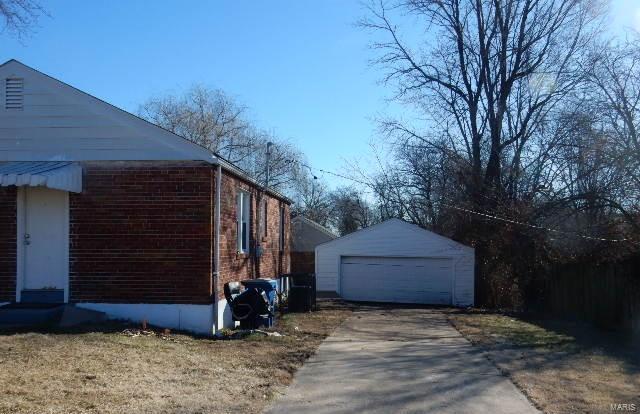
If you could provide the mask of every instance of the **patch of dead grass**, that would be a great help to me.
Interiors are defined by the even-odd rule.
[[[319,312],[285,315],[275,329],[286,335],[281,337],[252,336],[241,340],[213,340],[180,334],[131,336],[120,334],[124,326],[112,325],[101,327],[93,332],[31,332],[0,335],[0,413],[205,413],[259,413],[282,386],[290,383],[293,373],[316,349],[322,340],[352,312],[348,307],[330,301],[320,303]]]
[[[601,332],[587,325],[547,320],[525,320],[508,315],[477,312],[449,314],[449,321],[471,342],[485,349],[489,358],[525,392],[534,403],[546,413],[590,413],[611,412],[609,404],[616,403],[640,405],[640,355],[638,347],[619,334]]]

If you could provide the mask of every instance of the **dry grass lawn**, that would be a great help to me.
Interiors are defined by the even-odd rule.
[[[348,307],[338,302],[320,301],[320,311],[308,314],[290,314],[281,318],[276,330],[286,335],[282,337],[267,337],[255,335],[239,340],[212,340],[178,334],[129,336],[122,333],[124,326],[115,324],[83,331],[65,332],[0,333],[0,413],[210,413],[259,413],[272,397],[278,394],[290,381],[295,370],[312,354],[323,339],[352,312]]]
[[[449,317],[452,324],[473,343],[484,348],[489,358],[542,410],[547,413],[610,413],[612,403],[634,404],[640,412],[640,348],[628,338],[613,332],[602,332],[583,324],[544,320],[525,320],[506,315],[477,312],[452,312]]]

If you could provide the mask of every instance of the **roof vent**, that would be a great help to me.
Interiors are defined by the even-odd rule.
[[[23,78],[6,78],[5,83],[5,109],[10,110],[23,110]]]

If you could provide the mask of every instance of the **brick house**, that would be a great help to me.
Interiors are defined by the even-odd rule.
[[[11,60],[0,66],[2,85],[0,111],[0,304],[14,302],[63,302],[104,312],[111,317],[138,321],[143,319],[160,326],[209,334],[232,322],[221,288],[225,282],[260,277],[273,277],[289,271],[290,240],[289,199],[274,191],[266,190],[239,169],[206,149],[18,62]]]

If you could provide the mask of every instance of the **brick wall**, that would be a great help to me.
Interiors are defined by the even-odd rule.
[[[212,201],[213,169],[204,163],[138,162],[84,162],[84,188],[81,194],[70,194],[70,268],[71,302],[162,303],[211,303],[211,275]]]
[[[261,277],[272,278],[289,271],[290,237],[289,205],[270,195],[266,195],[267,205],[267,235],[259,240],[257,236],[257,210],[258,192],[256,188],[245,181],[223,170],[221,198],[220,267],[220,297],[223,297],[222,288],[224,284],[230,281],[239,281],[244,279]],[[237,252],[237,225],[236,198],[239,190],[245,191],[251,194],[251,209],[250,244],[251,250],[249,254],[242,254]],[[280,221],[280,208],[284,208],[285,226],[285,244],[284,249],[280,249],[279,231]],[[254,254],[258,240],[263,247],[263,256],[257,259]]]
[[[0,302],[11,301],[15,301],[16,277],[16,257],[17,253],[16,246],[17,223],[16,214],[16,187],[0,187]]]
[[[78,302],[143,303],[212,303],[212,262],[215,174],[215,167],[199,162],[111,162],[84,162],[83,193],[70,193],[70,301]],[[255,258],[257,239],[256,205],[258,193],[255,187],[244,180],[225,171],[222,178],[221,210],[220,295],[224,282],[259,277],[272,277],[289,272],[290,236],[289,207],[279,199],[267,195],[267,236],[260,240],[263,247],[263,257]],[[15,300],[16,248],[16,187],[0,188],[0,301]],[[241,189],[252,194],[250,255],[237,253],[236,194]],[[286,237],[284,249],[280,249],[280,208],[284,208]]]
[[[267,228],[266,235],[260,238],[263,253],[259,261],[258,267],[260,273],[260,277],[276,277],[281,274],[289,272],[289,266],[290,250],[288,247],[287,230],[289,227],[289,210],[286,204],[272,197],[267,196],[265,201],[267,207],[266,214],[267,218],[266,225]],[[284,246],[281,246],[280,235],[280,231],[281,209],[285,208],[283,216],[285,221],[285,237]]]

